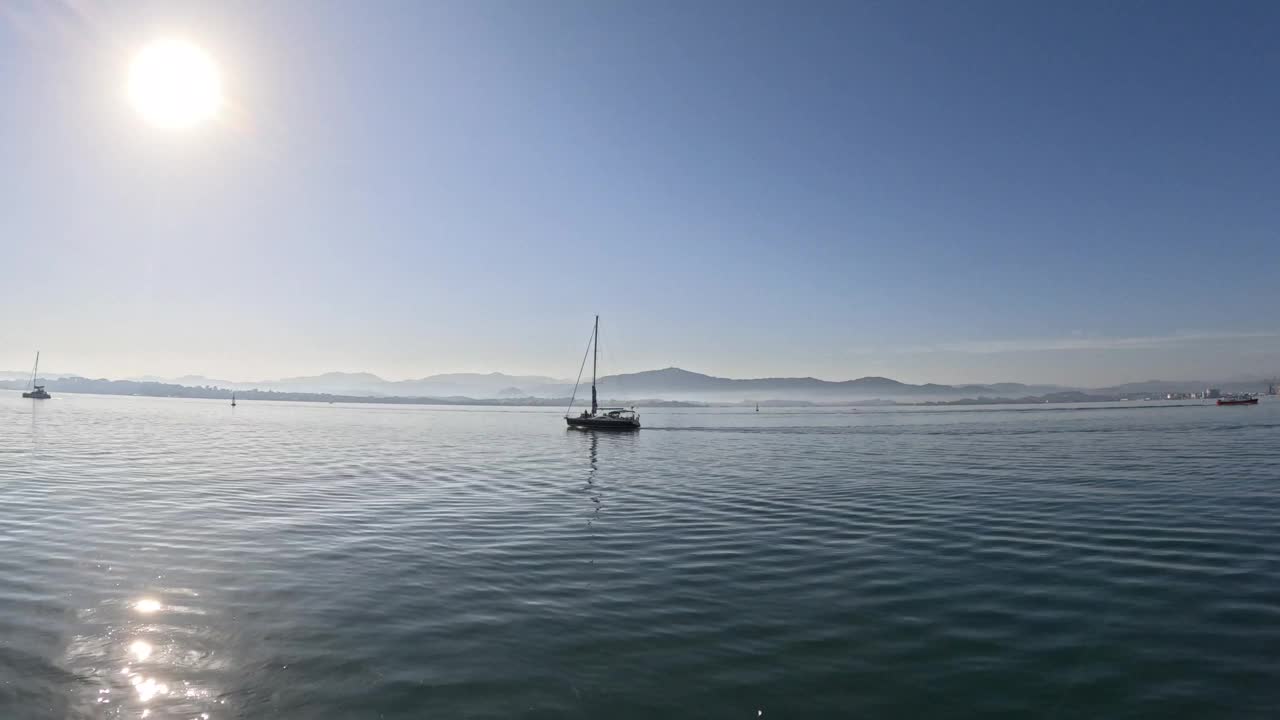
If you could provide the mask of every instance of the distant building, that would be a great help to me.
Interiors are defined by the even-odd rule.
[[[1221,393],[1220,389],[1216,388],[1208,388],[1205,392],[1204,397],[1207,399],[1216,399],[1221,397]]]

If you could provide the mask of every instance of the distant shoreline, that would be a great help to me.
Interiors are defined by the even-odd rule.
[[[1167,398],[1144,397],[1138,398],[1067,392],[1044,396],[1015,398],[987,397],[911,402],[876,399],[820,402],[797,400],[773,400],[726,402],[703,402],[655,399],[608,399],[599,401],[601,405],[654,408],[762,407],[767,409],[788,408],[879,407],[937,407],[1121,402],[1133,400],[1163,401]],[[234,390],[237,401],[302,402],[321,403],[501,407],[569,407],[570,398],[545,398],[533,397],[503,398],[380,396],[250,390]],[[44,380],[51,393],[89,394],[117,396],[230,400],[234,391],[218,387],[202,387],[153,382],[133,381],[90,380],[82,378]],[[20,392],[26,383],[13,380],[0,380],[0,388]],[[575,407],[584,406],[580,397],[574,402]]]
[[[219,399],[230,400],[234,391],[237,401],[273,401],[415,405],[448,405],[547,407],[568,407],[571,398],[473,398],[460,396],[442,397],[371,396],[253,390],[231,390],[218,387],[197,387],[155,382],[92,380],[80,378],[61,378],[44,381],[49,392],[55,394],[59,393],[172,398]],[[610,400],[601,401],[601,405],[657,407],[708,407],[707,403],[651,399],[639,400]],[[0,388],[20,391],[26,384],[20,381],[0,381]],[[579,397],[574,406],[584,405],[583,400]]]

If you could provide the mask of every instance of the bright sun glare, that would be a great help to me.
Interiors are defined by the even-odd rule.
[[[150,43],[135,55],[130,65],[128,85],[128,94],[133,107],[147,123],[155,127],[172,129],[192,127],[210,119],[216,114],[223,102],[220,73],[212,58],[198,46],[182,40],[165,39]]]

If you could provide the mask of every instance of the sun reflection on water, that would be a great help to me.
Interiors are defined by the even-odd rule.
[[[145,661],[150,657],[153,651],[153,646],[148,642],[141,640],[137,640],[130,645],[128,651],[130,656],[137,661]]]
[[[168,695],[169,691],[167,684],[160,682],[155,677],[144,677],[140,675],[135,675],[131,677],[131,682],[138,696],[140,702],[144,703],[148,702],[157,696],[163,696]]]
[[[199,594],[184,587],[165,587],[118,597],[103,598],[98,604],[81,608],[75,617],[81,629],[68,642],[63,663],[76,675],[87,679],[76,700],[85,711],[84,716],[135,720],[172,717],[187,720],[207,720],[211,708],[228,704],[204,681],[194,682],[190,673],[209,673],[221,667],[217,649],[201,646],[211,640],[201,624],[193,620],[205,616],[206,609],[194,600]],[[10,716],[0,711],[0,720],[8,720]]]

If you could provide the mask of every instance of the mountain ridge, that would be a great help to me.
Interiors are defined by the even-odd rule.
[[[808,377],[723,378],[673,367],[603,377],[598,381],[601,391],[618,395],[660,396],[675,399],[688,399],[694,395],[715,400],[748,399],[754,397],[765,399],[833,400],[905,397],[951,397],[978,392],[994,393],[991,387],[983,385],[950,386],[933,383],[911,384],[881,376],[867,376],[848,380],[834,381]],[[1013,384],[1004,382],[1007,390],[1030,394],[1063,390],[1062,386]]]
[[[809,376],[793,377],[726,378],[671,366],[659,369],[603,376],[598,380],[599,392],[614,397],[661,398],[677,401],[741,402],[778,400],[832,402],[873,399],[946,400],[967,397],[1021,397],[1080,391],[1119,396],[1198,391],[1208,387],[1221,387],[1224,391],[1265,389],[1265,381],[1218,382],[1149,380],[1094,389],[1045,384],[1001,383],[948,385],[935,383],[912,384],[882,376],[867,376],[846,380],[825,380]],[[479,399],[541,398],[566,397],[574,390],[572,381],[537,375],[511,375],[499,372],[477,373],[444,373],[402,380],[387,380],[373,373],[335,371],[315,375],[246,382],[235,382],[192,374],[169,379],[150,376],[125,379],[134,382],[157,382],[192,387],[212,387],[241,391],[324,393],[347,396],[388,397],[469,397]],[[15,371],[11,374],[14,381],[26,376]]]

